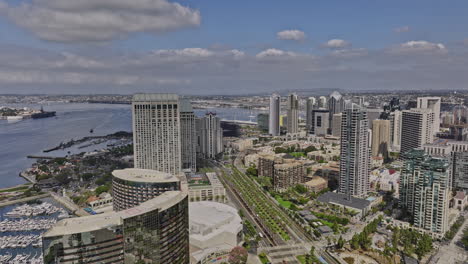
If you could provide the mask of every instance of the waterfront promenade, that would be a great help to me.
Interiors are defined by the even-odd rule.
[[[19,203],[22,203],[38,199],[42,199],[51,196],[51,194],[49,193],[44,193],[46,194],[36,195],[38,196],[33,196],[25,198],[14,200],[2,202],[0,202],[0,207],[2,207],[12,205]]]

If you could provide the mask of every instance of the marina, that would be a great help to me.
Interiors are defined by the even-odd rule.
[[[11,264],[43,264],[42,247],[42,242],[41,235],[56,223],[60,219],[70,217],[70,213],[51,198],[44,198],[35,203],[17,204],[0,208],[0,263]]]

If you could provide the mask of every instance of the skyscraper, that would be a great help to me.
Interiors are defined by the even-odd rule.
[[[342,117],[342,113],[337,113],[339,114],[334,114],[332,120],[332,136],[336,137],[340,137],[341,135],[341,127]]]
[[[414,109],[402,111],[401,143],[401,153],[404,153],[410,150],[415,148],[419,148],[426,144],[429,144],[433,142],[433,131],[434,113],[429,109],[423,108],[419,109]]]
[[[203,117],[197,120],[197,129],[198,137],[199,151],[202,157],[211,159],[216,158],[217,155],[223,152],[223,132],[221,126],[221,122],[220,118],[216,116],[216,113],[209,112]]]
[[[340,113],[345,110],[345,101],[343,97],[339,92],[335,91],[329,96],[328,101],[328,108],[330,112],[329,119],[330,130],[332,130],[333,119],[333,115],[336,114]]]
[[[450,186],[450,166],[448,160],[441,158],[434,158],[428,155],[421,149],[415,149],[407,151],[403,154],[404,164],[400,178],[399,203],[400,207],[406,210],[412,217],[412,221],[415,227],[421,228],[443,236],[448,228],[448,213],[451,187]]]
[[[378,119],[373,121],[372,136],[372,157],[377,157],[381,155],[382,157],[387,158],[388,156],[388,152],[390,144],[390,120],[385,120]]]
[[[265,132],[269,130],[269,114],[267,113],[259,113],[257,116],[257,120],[258,128],[263,131],[265,131]]]
[[[453,152],[452,155],[452,163],[453,169],[452,171],[453,187],[458,190],[462,190],[466,192],[468,192],[468,152]]]
[[[434,135],[440,131],[440,116],[441,102],[441,98],[439,97],[418,97],[417,100],[417,108],[426,108],[431,110],[434,114],[433,130],[432,131]]]
[[[370,154],[368,125],[367,114],[366,110],[353,103],[351,107],[345,110],[342,115],[341,138],[340,172],[339,192],[345,194],[349,197],[351,196],[364,197],[369,191]]]
[[[306,106],[306,129],[308,133],[311,133],[312,125],[312,111],[317,108],[317,102],[315,97],[310,97],[307,99]]]
[[[279,136],[280,134],[280,105],[281,99],[279,95],[277,94],[273,94],[270,98],[269,119],[269,134],[273,136]]]
[[[150,169],[172,173],[178,173],[181,169],[180,125],[179,112],[179,99],[177,95],[173,94],[134,94],[132,106],[134,142],[134,156],[135,168]]]
[[[323,96],[320,96],[318,100],[318,107],[321,108],[326,108],[328,107],[327,102],[328,104],[327,97]]]
[[[402,112],[399,110],[397,110],[391,113],[389,118],[391,125],[391,146],[394,151],[400,151],[401,147],[401,143],[402,119]]]
[[[181,145],[181,149],[182,169],[189,169],[196,172],[196,148],[197,144],[196,131],[196,118],[190,101],[184,99],[180,101],[180,129]]]
[[[297,94],[293,93],[288,96],[287,103],[287,132],[290,133],[295,133],[299,132],[299,125],[298,121],[299,115],[299,100]]]

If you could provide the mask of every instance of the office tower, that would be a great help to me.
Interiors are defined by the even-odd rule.
[[[306,108],[306,130],[309,134],[310,133],[312,126],[312,111],[317,108],[317,102],[315,97],[310,97],[307,99]]]
[[[327,97],[323,96],[320,96],[318,100],[318,108],[327,108],[328,106],[328,102]]]
[[[178,173],[181,169],[180,123],[179,116],[179,99],[177,95],[173,94],[134,94],[132,103],[133,125],[134,158],[135,168],[150,169],[171,173]]]
[[[269,119],[269,134],[273,136],[279,136],[280,134],[280,107],[281,99],[279,95],[277,94],[273,94],[270,98]]]
[[[333,121],[332,128],[332,136],[336,137],[340,137],[341,135],[341,127],[342,117],[342,113],[337,113],[339,114],[334,114],[333,116],[332,123]]]
[[[402,118],[401,141],[401,153],[404,153],[410,150],[415,148],[419,148],[426,144],[429,144],[433,142],[433,131],[434,113],[429,109],[424,108],[420,109],[416,109],[406,110],[402,111]]]
[[[369,189],[370,155],[369,138],[367,114],[366,110],[354,104],[342,113],[341,140],[340,171],[339,192],[347,195],[348,199],[352,196],[363,197],[368,193]]]
[[[464,151],[466,152],[453,152],[452,155],[452,164],[453,168],[452,173],[453,184],[452,185],[454,189],[463,191],[468,192],[468,152]]]
[[[189,169],[192,171],[196,171],[196,149],[197,145],[196,128],[196,117],[193,110],[191,103],[187,100],[180,100],[180,129],[181,145],[181,149],[182,169]]]
[[[367,117],[369,124],[369,128],[372,129],[373,127],[373,121],[379,119],[383,112],[381,109],[369,108],[366,109],[367,113]]]
[[[273,186],[276,191],[284,191],[291,187],[301,183],[304,183],[306,178],[307,172],[305,167],[303,163],[294,161],[295,162],[288,162],[281,164],[275,164],[274,167],[273,182]]]
[[[391,113],[389,118],[391,125],[391,146],[394,151],[400,151],[401,145],[401,134],[402,128],[401,130],[402,124],[402,112],[398,110],[395,111]]]
[[[404,164],[400,178],[399,203],[400,207],[406,210],[412,217],[412,221],[415,227],[421,228],[443,236],[448,228],[448,214],[450,195],[451,190],[450,185],[450,166],[448,160],[441,158],[434,158],[428,155],[422,149],[413,149],[403,154]]]
[[[441,98],[439,97],[418,97],[417,100],[417,108],[426,108],[431,110],[434,114],[433,131],[432,129],[433,135],[434,135],[440,131],[440,116],[441,102]]]
[[[257,121],[258,127],[261,131],[265,131],[265,132],[269,130],[269,114],[267,113],[259,113],[257,116]]]
[[[112,172],[113,178],[112,186],[113,200],[113,211],[119,211],[138,206],[140,204],[146,201],[154,198],[167,191],[175,191],[181,189],[181,183],[180,179],[172,174],[151,170],[130,168],[132,169],[115,170]]]
[[[372,138],[372,157],[377,157],[381,156],[384,158],[388,158],[388,152],[390,144],[390,120],[385,120],[378,119],[373,121]]]
[[[299,132],[299,125],[298,121],[299,115],[299,100],[297,94],[293,93],[288,96],[287,103],[287,132],[290,133],[295,133]]]
[[[454,123],[457,124],[466,124],[468,121],[468,109],[466,106],[462,105],[457,105],[459,106],[455,106],[453,110],[453,115]]]
[[[223,152],[223,133],[221,127],[221,122],[220,118],[216,116],[216,113],[208,112],[204,117],[197,120],[197,129],[199,140],[199,151],[202,157],[207,158],[214,159],[219,154]]]
[[[319,136],[325,136],[329,133],[328,132],[330,126],[328,122],[329,122],[329,110],[325,109],[315,109],[311,111],[311,124],[310,133]]]
[[[57,263],[111,263],[122,264],[145,263],[189,263],[189,234],[188,211],[188,193],[186,182],[182,182],[179,190],[163,192],[151,199],[144,201],[135,207],[119,211],[110,212],[97,215],[65,219],[58,222],[42,236],[43,246],[44,263],[48,264]],[[131,175],[140,187],[130,186],[139,192],[145,192],[141,187],[144,181],[153,184],[157,182],[163,184],[166,178],[156,172],[152,173],[142,170],[132,169],[144,173]],[[129,190],[129,200],[139,198]]]
[[[337,114],[342,112],[345,108],[345,101],[341,94],[339,92],[335,91],[329,96],[328,101],[328,109],[330,113],[329,118],[329,129],[332,130],[333,118],[334,114]],[[333,131],[331,131],[331,134],[333,134]]]

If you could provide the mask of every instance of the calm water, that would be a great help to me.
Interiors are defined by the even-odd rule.
[[[77,148],[43,154],[42,150],[57,146],[61,142],[66,142],[72,139],[78,139],[91,135],[105,135],[120,131],[131,131],[131,113],[129,105],[83,104],[54,103],[43,108],[48,111],[57,111],[57,117],[38,119],[29,119],[10,124],[5,120],[0,120],[0,188],[2,188],[24,183],[24,179],[18,176],[21,171],[29,167],[35,160],[25,158],[28,155],[65,156],[67,151],[75,152]],[[221,109],[195,110],[196,115],[201,116],[208,111],[215,111],[219,117],[226,119],[249,120],[251,114],[249,110],[233,108],[219,108]],[[86,149],[81,149],[78,151],[91,151],[100,146],[92,146]],[[40,105],[28,105],[28,107],[39,109]],[[94,133],[90,134],[90,129],[94,129]],[[0,103],[0,107],[6,105]],[[252,115],[256,116],[256,111]],[[255,116],[252,121],[256,120]]]

